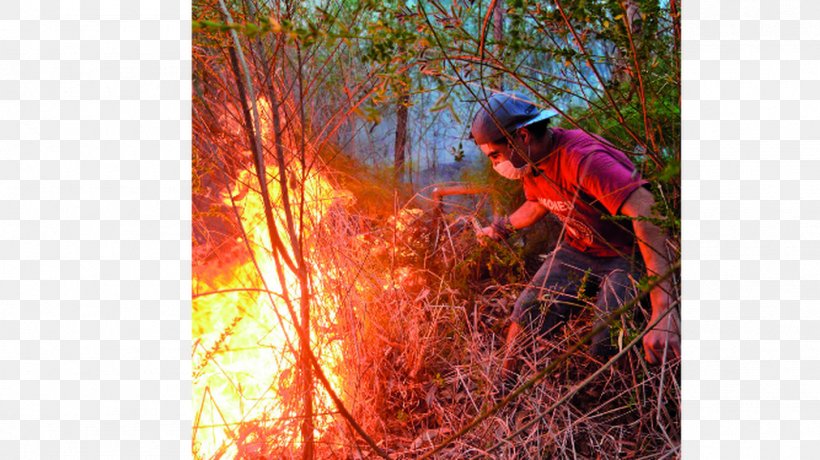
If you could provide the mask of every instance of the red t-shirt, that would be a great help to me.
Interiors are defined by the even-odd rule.
[[[649,182],[641,179],[634,166],[625,154],[595,137],[580,130],[569,130],[553,128],[553,151],[537,164],[540,174],[524,176],[523,182],[526,200],[538,202],[555,215],[565,224],[564,239],[573,247],[592,256],[609,257],[631,253],[635,240],[630,221],[602,219],[606,215],[618,215],[621,207],[633,191]]]

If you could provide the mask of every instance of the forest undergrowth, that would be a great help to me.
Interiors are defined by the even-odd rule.
[[[421,190],[405,179],[419,173],[425,145],[452,152],[454,164],[465,159],[466,129],[479,99],[506,88],[526,92],[539,107],[556,109],[562,128],[579,128],[604,137],[628,155],[648,182],[657,203],[655,223],[668,232],[667,258],[680,261],[680,19],[677,1],[619,0],[432,2],[323,1],[319,2],[201,0],[193,4],[193,340],[193,452],[196,459],[531,458],[680,458],[680,365],[674,358],[662,366],[647,366],[639,342],[650,314],[645,294],[613,315],[611,339],[619,354],[605,363],[588,356],[586,339],[593,326],[594,282],[576,298],[578,314],[552,335],[532,337],[519,353],[523,363],[515,381],[500,379],[501,352],[515,299],[562,234],[560,222],[548,219],[502,243],[478,244],[475,228],[513,210],[523,199],[522,191],[494,176],[487,164],[465,171],[460,184],[438,184]],[[479,190],[478,194],[436,202],[432,188],[456,185]],[[658,279],[633,279],[635,291],[643,295]],[[388,145],[376,138],[379,128],[393,134]],[[672,271],[675,299],[679,298],[678,272]]]
[[[663,370],[647,367],[640,346],[628,348],[645,327],[649,307],[643,302],[617,320],[612,333],[613,342],[622,355],[611,363],[603,363],[588,355],[585,346],[563,357],[569,349],[581,341],[592,325],[593,296],[578,298],[578,304],[587,306],[561,329],[548,337],[535,337],[532,344],[521,351],[523,364],[514,386],[505,388],[500,372],[502,345],[515,298],[543,259],[550,246],[532,249],[523,240],[534,238],[537,231],[560,232],[558,225],[545,225],[506,243],[479,246],[471,220],[482,215],[467,208],[446,216],[415,208],[398,210],[398,224],[372,230],[373,248],[384,248],[370,257],[352,257],[388,279],[374,282],[374,289],[400,277],[400,285],[379,291],[372,300],[361,299],[365,309],[343,335],[360,339],[345,356],[356,385],[352,404],[364,425],[372,430],[394,458],[418,458],[473,419],[499,404],[506,395],[549,366],[553,369],[536,384],[436,454],[435,458],[656,458],[679,456],[680,391],[677,365]],[[334,453],[340,458],[356,457],[349,444]],[[587,382],[594,372],[604,369]]]

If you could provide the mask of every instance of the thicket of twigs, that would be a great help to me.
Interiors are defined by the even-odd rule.
[[[473,229],[462,221],[438,221],[426,215],[402,214],[411,221],[404,229],[382,228],[373,245],[386,249],[399,242],[393,255],[402,284],[373,297],[358,299],[355,318],[345,333],[359,338],[352,342],[344,364],[355,390],[351,394],[351,406],[361,423],[397,458],[417,458],[505,399],[499,376],[500,349],[514,298],[524,281],[526,261],[519,258],[520,247],[476,247]],[[679,387],[674,373],[647,368],[639,348],[627,348],[645,324],[640,312],[619,319],[614,338],[626,353],[589,382],[583,381],[604,366],[586,354],[586,348],[562,356],[590,330],[590,315],[580,315],[558,333],[524,350],[524,365],[517,385],[522,385],[551,364],[554,369],[535,385],[436,454],[435,458],[628,458],[675,456],[679,443]],[[385,253],[366,253],[348,268],[353,272],[369,266],[390,267],[390,250]],[[337,458],[357,457],[349,443],[332,451]],[[386,278],[377,276],[372,287],[377,291]]]
[[[514,299],[562,229],[549,221],[506,242],[485,247],[477,245],[473,224],[516,204],[521,192],[479,170],[464,178],[486,180],[491,191],[438,208],[427,191],[401,183],[400,162],[384,161],[378,146],[361,141],[375,123],[388,123],[419,94],[433,92],[439,96],[434,111],[450,111],[453,123],[466,124],[473,114],[461,112],[460,106],[502,86],[527,91],[545,107],[553,105],[562,112],[562,124],[602,134],[629,154],[651,183],[659,205],[659,223],[670,232],[669,256],[677,260],[679,243],[679,33],[676,2],[614,1],[427,3],[409,8],[402,3],[329,1],[321,4],[211,0],[194,3],[194,318],[195,412],[193,448],[197,458],[420,458],[672,458],[680,456],[680,391],[677,365],[647,368],[638,343],[646,324],[646,302],[638,302],[614,320],[613,340],[622,353],[605,364],[588,357],[582,341],[591,328],[591,315],[580,314],[556,335],[536,339],[523,350],[524,366],[514,388],[502,389],[499,379],[500,349]],[[238,348],[260,350],[256,368],[276,366],[277,374],[257,395],[245,387],[253,376],[229,371]],[[245,197],[258,197],[266,212],[248,221]],[[230,394],[242,415],[227,421],[228,402],[212,397],[219,392]],[[316,176],[335,191],[318,196],[305,185]],[[263,273],[254,248],[269,254],[273,273]],[[274,347],[267,336],[286,330],[287,346]],[[225,423],[208,426],[203,422],[206,412]],[[642,279],[634,287],[643,293],[653,280]],[[205,434],[220,441],[206,449]],[[225,295],[223,303],[204,302]]]

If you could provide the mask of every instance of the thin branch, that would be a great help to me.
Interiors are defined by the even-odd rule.
[[[582,40],[578,35],[576,30],[567,17],[559,1],[558,0],[554,0],[557,7],[565,23],[575,39],[576,43],[585,57],[588,64],[603,88],[604,93],[609,101],[617,116],[619,121],[629,136],[636,142],[640,144],[642,143],[639,137],[629,128],[623,115],[620,111],[610,92],[607,89],[603,79],[595,66],[591,61],[589,57],[590,55],[586,50]]]
[[[607,369],[613,365],[637,345],[646,334],[654,328],[657,324],[677,307],[678,302],[673,302],[667,310],[654,321],[650,322],[645,329],[620,351],[601,366],[594,372],[578,383],[544,410],[545,413],[549,413],[568,400],[579,391]],[[512,440],[514,437],[519,435],[532,426],[541,421],[535,417],[533,420],[525,424],[514,432],[507,436],[506,441]],[[667,346],[664,349],[664,357],[661,367],[661,377],[666,368],[666,352]],[[503,441],[487,449],[491,452],[500,447],[505,441]],[[608,320],[605,324],[609,325]],[[609,318],[613,320],[617,318]]]
[[[608,315],[604,321],[588,333],[561,355],[529,380],[513,391],[501,401],[472,420],[458,431],[424,454],[419,459],[426,459],[445,448],[449,444],[463,436],[476,427],[480,422],[493,415],[532,387],[552,372],[562,363],[575,354],[587,341],[591,340],[594,335],[608,327],[610,323],[635,306],[641,298],[673,274],[679,265],[678,262],[664,275],[655,279],[647,288],[630,301]],[[664,315],[669,313],[670,308]]]

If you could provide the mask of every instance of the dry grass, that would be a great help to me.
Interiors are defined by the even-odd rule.
[[[328,349],[339,345],[343,359],[325,370],[340,380],[337,390],[356,421],[396,459],[417,458],[500,401],[499,356],[512,304],[535,265],[525,246],[478,247],[469,220],[458,220],[455,215],[482,215],[470,207],[438,221],[425,203],[423,212],[412,211],[392,195],[395,188],[366,176],[361,160],[382,158],[381,148],[358,152],[345,170],[346,154],[325,155],[336,138],[349,140],[369,125],[351,117],[393,81],[382,63],[373,66],[358,59],[359,48],[326,41],[313,48],[272,33],[232,37],[226,29],[200,24],[195,36],[194,63],[194,276],[230,276],[232,267],[250,260],[244,232],[231,207],[220,201],[220,194],[234,185],[239,171],[252,168],[251,145],[264,147],[257,154],[271,164],[277,156],[320,168],[319,157],[328,162],[357,203],[336,203],[316,221],[305,245],[311,274],[312,318],[336,318],[332,323],[312,326],[313,350],[323,364]],[[524,359],[519,386],[550,365],[554,372],[436,454],[435,458],[648,458],[679,457],[680,397],[678,366],[648,369],[638,349],[632,349],[579,391],[576,385],[603,366],[581,352],[556,363],[590,328],[590,315],[581,315],[549,339],[533,338],[534,345],[521,351]],[[265,336],[294,322],[291,315],[278,311],[273,322],[269,306],[255,304],[261,285],[250,283],[254,291],[232,293],[221,312],[194,310],[195,385],[205,385],[204,405],[211,388],[196,377],[218,374],[235,349],[240,331],[257,333],[241,346],[259,351],[261,368],[276,362],[281,372],[267,384],[268,394],[250,396],[240,377],[229,381],[243,405],[277,404],[280,416],[265,415],[218,426],[229,442],[215,453],[194,452],[197,458],[217,458],[229,452],[239,458],[300,458],[299,442],[288,434],[298,432],[301,410],[298,359],[293,345],[272,347]],[[581,124],[632,150],[640,146],[649,158],[644,166],[672,176],[670,187],[657,187],[673,223],[679,201],[673,168],[663,169],[664,164],[676,165],[679,141],[677,63],[674,59],[642,77],[636,59],[633,71],[640,83],[610,87],[598,76],[602,91],[584,107],[562,115],[573,126]],[[318,405],[313,417],[329,420],[316,441],[317,458],[373,458],[375,454],[329,404]],[[523,87],[530,87],[546,104],[555,94],[540,71],[532,75],[499,61],[493,64]],[[640,309],[620,320],[620,346],[625,346],[646,326]],[[579,65],[590,60],[579,40],[577,62],[566,61],[555,78],[582,81]],[[557,49],[575,50],[576,25],[563,18],[567,29],[550,35]],[[195,10],[196,20],[225,22],[215,2],[200,2]],[[239,2],[233,12],[239,23],[257,24],[250,2]],[[454,68],[461,83],[460,69],[476,70],[463,40],[454,40],[466,59]],[[262,127],[253,128],[241,101],[259,105]],[[250,60],[246,74],[228,54],[233,42]],[[666,40],[647,40],[646,56],[665,51]],[[286,188],[299,197],[299,175],[291,171]],[[213,330],[196,330],[198,315],[205,318]],[[677,48],[680,36],[657,33]],[[241,193],[259,193],[252,180]],[[649,100],[672,101],[657,108],[645,103]],[[676,9],[663,23],[677,24]],[[262,103],[266,96],[276,109],[267,111]],[[354,14],[350,21],[367,20],[368,14]],[[241,95],[251,89],[260,99]],[[195,430],[209,430],[195,419]],[[440,57],[430,49],[430,64]],[[406,52],[408,68],[416,63]],[[547,253],[548,243],[537,247]]]
[[[341,200],[330,208],[317,224],[307,243],[314,272],[322,274],[322,292],[317,294],[312,316],[333,315],[337,321],[328,328],[313,328],[315,354],[321,359],[328,344],[341,344],[343,359],[325,372],[340,376],[341,388],[335,388],[356,420],[395,459],[417,458],[497,403],[505,396],[499,380],[500,352],[514,299],[529,276],[525,268],[538,265],[522,258],[520,244],[479,247],[469,216],[479,217],[477,209],[460,209],[439,219],[433,211],[404,207],[386,219],[361,213],[352,200]],[[675,458],[680,456],[680,391],[677,365],[648,368],[638,348],[633,348],[565,402],[557,404],[576,385],[603,365],[581,352],[555,366],[555,360],[583,337],[591,327],[591,315],[581,314],[550,338],[535,337],[521,352],[524,361],[516,384],[520,385],[550,364],[556,369],[528,391],[435,454],[434,458]],[[274,419],[265,416],[227,427],[237,458],[300,458],[299,443],[281,436],[298,430],[299,416]],[[319,406],[316,417],[330,422],[316,440],[317,458],[347,459],[376,457],[331,406]],[[290,349],[268,350],[293,367],[270,386],[280,394],[290,413],[299,414],[296,359]],[[644,328],[646,315],[639,309],[621,319],[616,339],[622,348]],[[233,323],[220,333],[219,343],[200,345],[206,349],[205,362],[229,350]],[[201,458],[215,458],[220,455],[197,455]]]
[[[345,338],[344,398],[358,420],[396,459],[417,458],[478,415],[499,402],[503,394],[499,378],[500,350],[512,305],[519,290],[514,283],[527,282],[519,260],[494,260],[492,252],[504,248],[478,248],[471,227],[449,220],[437,221],[428,213],[398,213],[398,222],[369,222],[362,216],[355,218],[340,209],[334,217],[327,248],[347,279],[339,279],[342,316],[340,335]],[[552,374],[464,436],[440,451],[434,458],[644,458],[679,457],[680,438],[680,397],[678,366],[647,368],[638,348],[634,348],[565,402],[546,412],[555,402],[603,364],[580,352],[558,365]],[[517,384],[523,383],[562,354],[591,328],[591,316],[581,314],[550,339],[537,338],[522,353],[524,364]],[[366,458],[371,456],[349,432],[339,427],[335,443],[339,446],[326,453],[335,458]],[[642,330],[641,313],[620,319],[621,347]],[[365,246],[350,244],[343,236],[363,241],[361,230],[349,222],[366,222]]]

